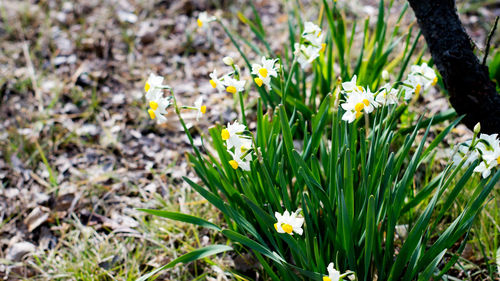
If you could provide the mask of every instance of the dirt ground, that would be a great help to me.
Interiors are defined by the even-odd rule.
[[[5,280],[28,279],[90,280],[84,276],[98,276],[104,280],[121,280],[132,279],[174,258],[177,251],[185,251],[214,239],[210,234],[193,234],[193,228],[169,222],[146,219],[136,208],[161,208],[205,215],[217,220],[217,213],[183,183],[182,176],[196,178],[185,159],[185,152],[191,149],[172,110],[166,124],[158,126],[148,118],[143,89],[145,80],[151,72],[164,76],[166,83],[173,87],[180,104],[191,105],[200,94],[207,100],[208,112],[199,122],[195,121],[196,112],[184,111],[183,115],[196,138],[195,143],[201,146],[201,136],[216,122],[224,124],[235,119],[238,111],[230,95],[216,93],[208,82],[208,75],[214,68],[223,71],[222,56],[232,56],[242,66],[242,60],[220,26],[214,24],[207,33],[197,29],[196,18],[204,10],[224,18],[224,22],[243,37],[251,39],[250,31],[238,21],[237,11],[252,18],[252,11],[245,1],[148,0],[72,1],[47,0],[33,1],[0,0],[0,276]],[[271,42],[271,48],[279,53],[287,37],[286,17],[282,1],[261,0],[255,2]],[[500,14],[498,6],[481,5],[476,9],[472,3],[461,7],[465,12],[462,18],[478,47],[482,49],[492,19]],[[339,5],[347,5],[354,17],[362,18],[376,14],[377,1],[339,1]],[[168,280],[187,280],[203,271],[217,277],[217,269],[189,268],[187,275],[180,269],[163,277]],[[319,6],[308,1],[301,1],[305,18],[313,19]],[[439,97],[439,102],[427,100],[429,109],[447,107],[446,99]],[[76,258],[72,261],[65,260],[79,253],[91,256],[87,265]],[[234,261],[228,259],[219,262],[234,265]],[[258,94],[250,92],[249,100]],[[409,11],[408,22],[414,19]]]

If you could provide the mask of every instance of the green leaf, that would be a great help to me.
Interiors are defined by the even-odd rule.
[[[426,281],[431,280],[432,274],[433,276],[434,271],[446,252],[448,250],[444,249],[440,254],[436,256],[432,262],[428,265],[420,276],[419,275],[418,281]]]
[[[212,229],[217,231],[221,231],[220,227],[212,223],[198,217],[186,214],[175,212],[164,211],[160,210],[146,209],[141,209],[140,207],[139,211],[141,211],[157,216],[174,220],[184,222],[201,226],[207,228]]]
[[[224,252],[233,250],[233,248],[229,246],[225,245],[211,245],[206,247],[198,249],[183,255],[167,264],[145,275],[140,277],[137,281],[144,281],[148,279],[157,273],[165,269],[170,268],[174,266],[179,263],[186,263]]]
[[[286,263],[284,259],[274,252],[273,252],[267,247],[249,238],[234,231],[226,229],[224,229],[223,231],[222,229],[222,234],[228,238],[243,245],[264,255],[270,258],[279,264],[281,264]]]

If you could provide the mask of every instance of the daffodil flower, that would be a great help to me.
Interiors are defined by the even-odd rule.
[[[319,57],[322,47],[318,47],[313,45],[305,45],[297,43],[296,42],[294,46],[295,50],[294,55],[296,56],[297,60],[303,69],[304,69],[312,63],[315,59]]]
[[[414,75],[410,74],[407,79],[403,82],[401,89],[404,94],[404,99],[406,100],[410,100],[413,96],[414,92],[417,96],[422,90],[423,86],[419,78]]]
[[[327,266],[328,276],[323,276],[323,281],[339,281],[341,275],[339,271],[334,268],[334,263],[332,262]]]
[[[317,58],[319,57],[320,53],[325,50],[326,44],[322,43],[324,35],[322,32],[320,27],[315,24],[311,22],[304,22],[304,30],[302,34],[300,43],[295,43],[294,46],[295,51],[294,54],[297,60],[303,69],[304,69],[310,64]]]
[[[214,17],[209,17],[207,13],[208,12],[201,12],[198,17],[197,20],[197,25],[199,29],[206,30],[208,27],[208,23],[213,21],[217,19]]]
[[[304,30],[302,34],[302,37],[306,40],[313,45],[317,46],[321,46],[321,44],[323,40],[324,35],[322,32],[321,28],[315,24],[311,22],[305,22],[304,25]]]
[[[277,70],[275,66],[277,59],[267,59],[264,57],[262,57],[261,62],[261,64],[253,64],[252,66],[252,70],[251,74],[258,76],[254,79],[254,80],[256,84],[260,87],[264,84],[270,91],[271,89],[271,77],[277,77]]]
[[[419,81],[422,86],[426,89],[436,84],[438,80],[438,79],[434,70],[425,63],[421,64],[423,65],[413,65],[410,70],[412,74],[416,76],[420,81]]]
[[[156,99],[149,101],[149,107],[148,112],[151,119],[156,119],[158,124],[159,124],[163,123],[167,121],[167,118],[163,115],[167,113],[166,109],[170,106],[170,98],[158,97]]]
[[[225,89],[225,88],[221,79],[219,78],[218,78],[216,69],[214,69],[212,73],[209,74],[209,76],[211,79],[209,82],[214,89],[216,89],[220,92],[224,91]]]
[[[244,91],[244,88],[246,81],[242,80],[233,79],[235,78],[226,75],[223,79],[223,85],[226,87],[225,90],[230,93],[234,94]]]
[[[292,235],[296,233],[301,236],[303,232],[302,226],[304,222],[304,218],[298,217],[299,209],[295,212],[290,214],[288,210],[284,210],[286,211],[282,214],[278,213],[280,212],[275,212],[275,216],[278,222],[274,224],[275,230],[279,233],[286,233]]]
[[[195,102],[194,107],[197,111],[197,113],[196,120],[199,121],[199,119],[202,115],[206,113],[207,108],[204,104],[203,106],[203,98],[201,95]]]
[[[497,138],[499,134],[490,134],[492,135],[485,134],[481,134],[477,146],[477,148],[481,155],[482,161],[473,171],[481,173],[483,178],[487,177],[491,174],[491,170],[496,167],[500,165],[500,142]]]
[[[350,280],[354,280],[355,278],[355,274],[353,271],[349,271],[349,270],[342,274],[337,270],[334,267],[334,263],[332,262],[327,266],[328,275],[323,276],[323,281],[336,281],[343,280],[343,278],[347,276]]]
[[[242,136],[239,135],[244,132],[246,129],[245,125],[241,124],[240,125],[236,119],[232,124],[228,123],[227,128],[222,130],[221,132],[221,136],[224,141],[226,141],[227,148],[230,149],[234,147],[238,148],[241,146],[242,142]]]
[[[147,101],[150,101],[155,99],[163,94],[162,89],[166,87],[162,85],[164,78],[165,77],[154,75],[156,74],[151,73],[148,78],[145,84],[144,89],[146,93],[146,97]]]
[[[231,156],[233,158],[229,162],[232,168],[236,170],[236,169],[240,168],[245,171],[250,171],[250,163],[252,159],[252,157],[250,153],[246,154],[239,149],[235,149],[235,150],[234,154],[232,151],[228,150],[228,152]]]
[[[398,104],[398,92],[396,89],[392,88],[390,84],[385,84],[385,85],[381,87],[381,91],[376,95],[375,101],[382,105]]]
[[[355,91],[362,91],[362,87],[357,85],[357,77],[355,74],[351,79],[350,81],[344,82],[341,84],[343,92],[349,93]]]
[[[361,87],[362,91],[358,90],[348,93],[346,101],[340,106],[346,111],[342,117],[342,120],[352,123],[352,122],[363,115],[363,112],[367,113],[371,113],[379,104],[374,99],[373,92],[372,94],[368,87],[366,91]]]
[[[469,140],[464,143],[459,144],[458,149],[457,147],[456,151],[453,156],[452,162],[454,166],[458,166],[461,161],[465,158],[466,159],[463,165],[465,167],[469,166],[474,161],[479,158],[479,154],[476,148],[471,148],[471,146],[472,140]]]

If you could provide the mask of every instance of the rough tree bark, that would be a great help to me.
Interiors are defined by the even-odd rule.
[[[500,96],[496,91],[494,82],[489,79],[488,68],[480,63],[478,59],[474,54],[471,42],[458,17],[454,0],[408,0],[415,14],[434,61],[443,79],[444,84],[450,95],[450,102],[459,115],[466,114],[463,123],[471,130],[477,122],[481,122],[481,133],[500,133]]]

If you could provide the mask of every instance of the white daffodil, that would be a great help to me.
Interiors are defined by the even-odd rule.
[[[233,77],[228,76],[224,76],[223,81],[223,85],[226,87],[225,90],[230,93],[235,94],[238,92],[240,92],[244,91],[244,88],[246,81],[242,80],[238,80],[233,78]]]
[[[224,85],[221,78],[218,78],[216,69],[214,69],[212,73],[208,74],[211,79],[209,82],[213,88],[218,90],[220,92],[224,91],[225,89]]]
[[[396,89],[392,88],[390,84],[385,84],[385,85],[381,87],[381,91],[376,95],[375,101],[382,105],[398,104],[398,92]]]
[[[295,43],[294,48],[295,48],[295,52],[294,53],[297,58],[297,60],[303,69],[304,69],[310,64],[317,58],[318,58],[322,49],[313,45],[302,45],[298,43]]]
[[[154,75],[156,74],[151,73],[148,78],[145,84],[144,89],[146,93],[146,97],[147,101],[155,100],[158,97],[162,95],[162,89],[165,87],[162,85],[164,78],[165,77]]]
[[[334,268],[334,263],[332,262],[327,266],[328,276],[323,276],[323,281],[339,281],[341,275],[339,271]]]
[[[479,137],[479,143],[477,144],[477,148],[483,153],[484,153],[489,150],[494,150],[495,146],[500,146],[500,142],[498,139],[498,134],[485,134],[481,133]]]
[[[256,84],[260,87],[264,84],[270,91],[271,89],[271,77],[277,77],[277,69],[275,66],[277,59],[267,59],[263,56],[261,60],[261,64],[252,64],[252,70],[251,74],[253,74],[257,76],[254,80]]]
[[[212,16],[213,17],[209,17],[207,13],[208,12],[201,12],[198,17],[197,20],[198,29],[199,28],[206,30],[208,27],[208,23],[214,21],[216,18]]]
[[[459,144],[458,148],[453,156],[452,161],[452,162],[454,166],[458,166],[461,161],[465,158],[466,159],[463,165],[463,167],[467,167],[468,166],[477,159],[479,158],[479,154],[477,150],[478,149],[473,148],[472,150],[471,146],[472,140],[469,140],[465,142],[460,144]]]
[[[278,222],[273,225],[278,233],[286,233],[292,235],[295,233],[302,235],[303,231],[302,226],[304,222],[304,218],[298,217],[297,217],[299,210],[291,214],[286,210],[282,216],[279,212],[275,212],[275,216]]]
[[[422,85],[420,80],[417,76],[410,74],[407,79],[403,82],[401,89],[403,91],[405,100],[410,100],[413,96],[414,92],[417,96],[422,90],[423,85]]]
[[[252,157],[250,153],[246,154],[243,158],[244,152],[243,152],[239,149],[235,149],[235,150],[234,154],[232,151],[228,150],[229,155],[230,154],[232,158],[229,162],[232,168],[236,170],[236,169],[240,168],[245,171],[250,171],[250,163],[252,159]]]
[[[342,90],[347,93],[355,91],[362,91],[362,87],[357,85],[357,77],[355,74],[351,79],[350,81],[344,82],[340,85],[342,85]]]
[[[246,129],[245,125],[241,124],[240,125],[236,119],[233,124],[228,123],[227,128],[222,130],[221,132],[221,136],[224,141],[226,141],[227,148],[230,149],[233,147],[239,148],[242,144],[242,139],[244,139],[240,134],[244,132]]]
[[[411,68],[411,73],[417,77],[420,81],[420,84],[426,89],[436,84],[438,80],[438,79],[434,70],[425,63],[421,64],[423,65],[413,65]]]
[[[203,104],[203,98],[201,95],[195,102],[194,107],[197,111],[197,113],[196,120],[199,121],[199,119],[202,115],[203,114],[207,113],[206,112],[207,107],[204,105]]]
[[[304,25],[304,30],[302,34],[302,38],[300,43],[294,43],[294,50],[295,48],[294,54],[297,60],[303,69],[307,68],[315,59],[319,57],[320,53],[324,51],[326,47],[326,43],[322,43],[324,35],[323,35],[320,27],[311,22],[306,22]]]
[[[149,101],[149,105],[150,109],[148,109],[148,112],[151,119],[156,119],[158,124],[159,124],[163,123],[167,121],[167,119],[164,115],[168,112],[166,110],[170,105],[170,99],[168,98],[160,97],[156,97],[156,99]]]
[[[311,22],[305,22],[304,26],[304,30],[302,34],[302,37],[306,40],[313,45],[317,46],[321,46],[323,39],[324,36],[320,27],[315,24]]]
[[[482,173],[483,178],[487,177],[491,174],[491,170],[495,167],[500,166],[500,142],[497,138],[499,134],[490,134],[492,135],[484,134],[480,134],[480,141],[477,145],[478,150],[481,152],[481,156],[483,160],[476,168],[474,171]],[[487,144],[484,143],[487,142]]]
[[[487,178],[491,173],[491,171],[496,165],[491,164],[486,162],[487,161],[483,161],[474,169],[474,172],[482,173],[481,174],[483,178]]]
[[[374,99],[373,93],[368,89],[365,92],[364,88],[362,92],[358,90],[354,91],[347,95],[346,103],[341,104],[342,108],[346,111],[342,117],[342,120],[352,123],[353,121],[362,116],[363,112],[367,113],[371,113],[377,106],[378,108],[378,103]]]

